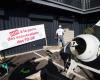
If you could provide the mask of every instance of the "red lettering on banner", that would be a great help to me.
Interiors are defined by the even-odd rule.
[[[36,28],[33,28],[29,29],[22,29],[21,28],[20,33],[31,32],[35,30],[36,30]]]
[[[30,35],[34,35],[40,33],[38,32],[32,32],[34,33],[30,33]]]
[[[22,29],[23,34],[24,33],[27,32],[27,29]]]
[[[39,33],[40,32],[34,32],[25,34],[17,36],[16,35],[16,39],[20,39],[21,38],[33,36]]]
[[[33,37],[30,37],[30,41],[31,40],[35,39],[34,35]]]
[[[21,44],[24,43],[24,40],[19,40],[18,39],[17,44]]]
[[[14,30],[10,32],[9,33],[11,37],[16,35],[19,34],[19,30],[15,29],[17,30]]]
[[[23,33],[22,29],[21,31],[20,29],[20,33]]]
[[[42,39],[46,37],[45,34],[44,28],[44,24],[40,24],[42,25],[30,26],[28,26],[24,27],[11,29],[7,30],[0,31],[1,35],[0,37],[2,38],[3,35],[4,37],[5,38],[1,39],[1,45],[0,50],[4,50],[12,47],[24,44],[34,41]],[[5,43],[6,46],[3,46],[2,43]]]
[[[29,38],[25,38],[25,40],[24,38],[25,42],[29,41]]]
[[[33,36],[32,37],[28,37],[21,40],[19,40],[18,39],[17,44],[22,44],[30,41],[36,38]]]
[[[8,37],[7,41],[8,39],[8,41],[15,40],[15,37]]]
[[[34,35],[35,37],[38,33],[39,35],[39,32],[28,32],[30,33],[23,34],[19,33],[19,35],[15,34],[18,36],[13,36],[15,35],[8,37],[7,41],[8,40],[9,41],[17,39],[23,39],[24,37],[25,42],[31,40],[31,39],[26,38],[28,37],[30,37],[28,38],[33,37],[34,40]],[[11,34],[12,34],[12,33],[11,32]]]

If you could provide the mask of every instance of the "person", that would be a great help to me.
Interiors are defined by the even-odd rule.
[[[63,30],[61,25],[59,25],[59,27],[56,31],[56,35],[58,39],[58,44],[59,46],[61,42],[62,43],[62,47],[64,47],[65,43],[64,42],[63,36],[64,34],[64,30]]]

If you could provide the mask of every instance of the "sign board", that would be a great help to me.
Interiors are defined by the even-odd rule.
[[[99,26],[100,26],[100,20],[94,25]]]
[[[6,49],[20,45],[34,41],[41,39],[46,38],[44,26],[44,24],[40,24],[42,25],[29,26],[20,28],[16,28],[7,30],[4,30],[0,31],[0,51]]]

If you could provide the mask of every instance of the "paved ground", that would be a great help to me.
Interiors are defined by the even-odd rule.
[[[7,62],[9,67],[9,74],[2,78],[1,80],[28,80],[24,78],[39,71],[41,71],[41,75],[40,75],[42,79],[40,80],[69,80],[69,79],[61,74],[62,70],[63,70],[62,67],[63,65],[64,67],[64,63],[60,56],[61,55],[57,52],[53,53],[52,55],[47,52],[47,51],[42,49],[42,50],[35,51],[31,51],[26,54],[21,55],[9,58],[7,58],[5,62]],[[73,80],[83,80],[85,79],[81,79],[74,77],[73,77]],[[52,61],[49,57],[49,61],[48,58],[48,54],[52,59]],[[81,74],[85,75],[84,74],[84,73],[81,72]],[[45,59],[42,58],[46,57],[45,58]],[[54,62],[52,62],[53,59]],[[91,79],[86,79],[89,80]]]
[[[3,78],[1,79],[4,80],[23,80],[25,77],[37,72],[40,70],[42,70],[42,74],[44,71],[44,70],[48,71],[46,69],[42,69],[46,67],[52,69],[50,70],[53,74],[54,71],[56,73],[58,70],[55,65],[52,64],[52,61],[47,61],[48,58],[45,50],[40,50],[38,51],[33,52],[35,51],[33,51],[29,52],[29,53],[13,57],[9,58],[8,58],[4,61],[7,62],[9,67],[9,74],[7,75]],[[59,59],[57,57],[57,54],[53,54],[56,55],[56,57],[51,57],[54,59],[55,58],[56,62],[59,62]],[[37,60],[40,59],[41,56],[46,57],[47,57],[47,59],[46,60],[42,59],[43,60]],[[65,78],[63,75],[62,79],[64,77]],[[37,55],[38,52],[39,55]],[[50,67],[48,67],[49,64]],[[62,63],[61,61],[60,63]],[[67,78],[65,79],[67,80]],[[51,80],[53,80],[52,78]]]

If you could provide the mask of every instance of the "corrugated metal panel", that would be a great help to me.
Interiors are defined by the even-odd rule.
[[[38,24],[44,24],[46,29],[47,39],[48,45],[52,44],[53,40],[54,40],[53,36],[52,36],[54,32],[52,31],[54,31],[53,26],[54,28],[53,23],[53,19],[52,21],[50,17],[50,21],[48,16],[47,20],[45,17],[44,20],[42,15],[40,15],[40,18],[35,18],[37,17],[33,18],[34,17],[31,18],[30,16],[30,18],[26,15],[29,15],[24,13],[26,12],[20,12],[13,10],[15,11],[11,10],[6,10],[5,12],[5,16],[1,19],[0,17],[0,25],[1,27],[0,28],[3,30],[15,28],[26,27],[26,26],[30,26]],[[23,52],[29,51],[39,48],[44,46],[42,45],[46,45],[45,39],[41,39],[41,40],[36,41],[25,44],[11,48],[4,50],[5,54],[9,54],[9,55],[13,54],[17,54]]]
[[[6,10],[5,12],[5,16],[1,18],[0,19],[1,19],[0,22],[1,22],[0,25],[3,27],[1,28],[0,26],[0,28],[5,30],[6,29],[18,28],[22,27],[35,25],[38,24],[43,24],[45,25],[47,40],[48,45],[52,45],[57,43],[58,42],[54,39],[56,28],[57,30],[58,20],[56,19],[53,18],[57,16],[52,15],[54,16],[48,16],[46,13],[46,16],[42,14],[39,14],[39,17],[37,13],[37,18],[35,15],[35,18],[33,13],[32,12],[30,17],[29,15],[28,17],[29,13],[27,15],[27,13],[23,11],[23,13],[21,10],[21,12],[17,10],[18,11],[14,10]],[[38,46],[38,48],[43,46],[44,44],[45,46],[45,39],[41,39],[43,40],[34,41],[36,42],[31,42],[26,44],[11,48],[7,50],[5,50],[5,53],[12,54],[14,54],[28,51],[36,49]],[[65,25],[71,25],[74,23],[68,23],[74,21],[69,19],[63,19],[64,22],[62,23]],[[73,27],[77,28],[76,30],[76,31],[78,30],[79,32],[79,28],[78,29],[77,26],[80,27],[79,26],[78,22],[75,22],[74,26]],[[67,20],[67,23],[66,21]]]
[[[4,24],[4,19],[1,15],[0,17],[0,30],[3,30]]]
[[[41,20],[37,19],[32,19],[31,21],[31,25],[44,24],[46,33],[47,43],[48,45],[52,44],[54,43],[52,43],[54,38],[52,38],[53,33],[54,35],[53,28],[53,21],[51,20],[47,20],[39,19]],[[42,46],[43,43],[44,42],[40,43]],[[36,43],[35,42],[35,44],[36,44]],[[37,45],[38,45],[38,44],[37,43]]]
[[[17,15],[17,12],[11,12],[13,11],[10,12],[8,11],[5,16],[4,21],[4,29],[9,29],[16,28],[25,27],[29,25],[30,23],[30,21],[28,17],[27,16],[23,16],[23,14],[19,13]],[[31,44],[29,43],[30,44],[26,44],[15,47],[5,50],[5,53],[8,54],[14,54],[23,52],[28,51],[33,49],[33,47],[28,48],[30,47],[28,46],[31,46],[32,42]]]
[[[89,5],[90,3],[90,8],[99,7],[100,7],[100,0],[90,0]]]
[[[83,5],[81,1],[82,0],[62,0],[63,3],[66,4],[79,8],[83,9],[82,8],[82,4]]]

